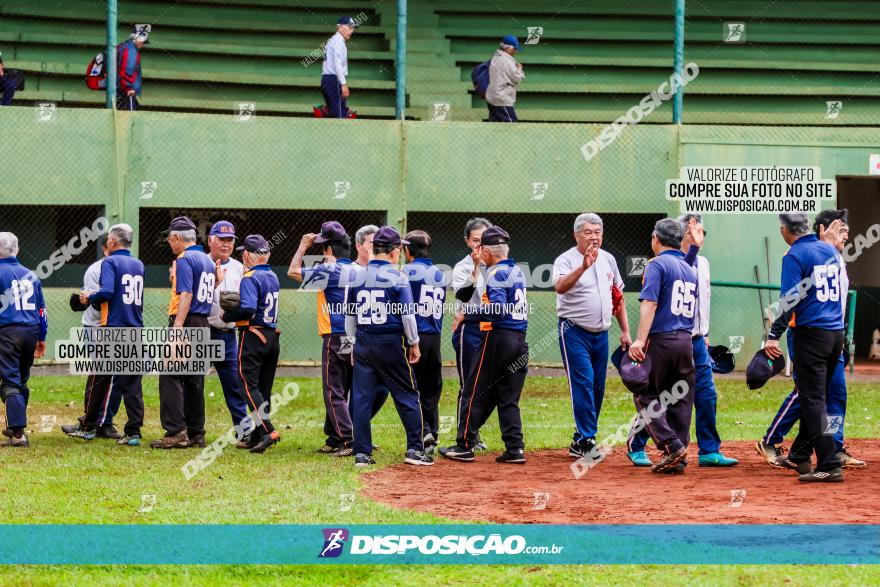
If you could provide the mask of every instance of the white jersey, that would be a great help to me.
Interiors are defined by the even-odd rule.
[[[469,310],[464,317],[474,316],[477,307],[481,305],[482,301],[482,296],[485,291],[485,282],[484,278],[485,266],[481,263],[475,284],[473,284],[471,279],[474,269],[473,259],[471,255],[467,255],[454,266],[452,276],[452,288],[454,292],[471,285],[475,285],[475,290],[469,301],[463,303],[456,299],[455,303],[456,311],[464,311],[465,307]]]
[[[100,290],[100,279],[101,265],[104,259],[104,257],[89,266],[84,276],[83,291],[94,292]],[[101,319],[100,310],[89,305],[84,312],[81,320],[83,327],[99,327],[101,324]]]
[[[335,75],[341,85],[346,85],[346,77],[348,73],[347,48],[345,40],[338,31],[325,43],[325,58],[322,67],[322,75]]]
[[[704,257],[698,255],[696,261],[698,306],[694,322],[694,327],[692,331],[692,336],[707,336],[709,332],[711,287],[710,282],[710,265],[708,260]]]
[[[221,267],[226,270],[224,278],[220,283],[215,286],[211,311],[208,320],[209,326],[220,329],[231,329],[235,327],[235,322],[226,323],[221,318],[223,311],[219,306],[220,294],[221,291],[239,291],[240,283],[244,272],[244,268],[242,263],[230,257],[226,263],[222,263]]]

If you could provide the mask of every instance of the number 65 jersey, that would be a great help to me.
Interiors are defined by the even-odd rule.
[[[132,255],[129,250],[121,249],[113,252],[101,262],[100,283],[99,290],[89,295],[89,302],[100,309],[101,325],[113,327],[142,327],[144,276],[144,264]]]
[[[685,261],[684,254],[678,250],[667,250],[650,260],[645,269],[639,300],[656,302],[657,308],[649,334],[653,334],[683,330],[689,333],[693,331],[697,306],[697,271]]]

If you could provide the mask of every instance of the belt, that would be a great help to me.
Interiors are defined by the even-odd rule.
[[[235,332],[235,328],[221,328],[213,327],[214,326],[210,327],[213,332],[216,332],[224,334],[230,334]]]

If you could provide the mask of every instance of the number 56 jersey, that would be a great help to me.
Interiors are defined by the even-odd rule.
[[[658,304],[649,334],[653,334],[683,330],[689,333],[693,330],[697,308],[697,271],[685,261],[683,252],[677,250],[666,250],[654,258],[646,265],[639,301],[651,301]]]

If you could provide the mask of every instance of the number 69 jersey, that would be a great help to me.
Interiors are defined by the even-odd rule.
[[[172,276],[172,289],[168,315],[176,315],[179,304],[179,297],[181,293],[189,293],[193,295],[188,314],[208,316],[211,312],[215,287],[216,271],[215,264],[199,245],[192,245],[184,250],[177,258]]]
[[[268,264],[256,265],[245,272],[240,283],[240,309],[254,312],[249,321],[237,322],[237,326],[260,326],[275,329],[277,325],[279,294],[280,290],[279,280]]]
[[[682,330],[689,333],[693,331],[697,309],[697,271],[685,261],[683,252],[676,250],[668,250],[655,257],[646,265],[639,301],[651,301],[657,304],[656,312],[649,334],[652,334]]]
[[[102,326],[119,327],[142,327],[144,276],[144,265],[127,250],[122,249],[112,252],[101,264],[100,282],[99,289],[88,297],[91,304],[97,305],[100,311]]]

